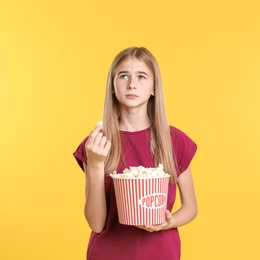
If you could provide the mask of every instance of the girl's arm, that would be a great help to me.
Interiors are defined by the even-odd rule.
[[[168,221],[168,225],[166,227],[170,228],[182,226],[192,221],[196,217],[198,213],[198,209],[194,186],[191,171],[189,166],[178,178],[178,182],[177,182],[180,193],[181,204],[181,208],[174,213],[168,215],[166,211],[166,217]],[[167,214],[168,216],[170,218],[167,218]]]
[[[86,198],[84,211],[86,219],[90,227],[94,232],[99,233],[104,229],[106,221],[107,215],[104,178],[105,180],[104,163],[105,159],[110,149],[111,144],[103,134],[99,126],[97,126],[94,130],[89,136],[89,138],[85,145],[88,161],[87,165],[84,164],[84,168],[86,179],[85,192]]]
[[[177,211],[172,214],[167,210],[166,213],[166,222],[160,225],[148,226],[141,227],[144,229],[150,232],[162,230],[165,230],[182,226],[190,222],[196,217],[198,213],[198,209],[197,204],[193,181],[191,171],[189,166],[178,178],[178,182],[177,182],[179,189],[180,192],[181,206]]]

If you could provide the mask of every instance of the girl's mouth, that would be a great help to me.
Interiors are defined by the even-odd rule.
[[[133,99],[139,97],[137,95],[133,94],[128,94],[127,93],[126,98]]]

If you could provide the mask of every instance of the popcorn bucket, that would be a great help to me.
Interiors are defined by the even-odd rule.
[[[167,201],[169,181],[169,176],[165,177],[147,178],[133,178],[129,179],[123,178],[113,178],[119,221],[119,223],[127,225],[154,225],[163,223],[165,220],[165,213],[167,206]]]

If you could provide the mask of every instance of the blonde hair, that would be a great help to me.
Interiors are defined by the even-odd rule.
[[[167,118],[165,108],[161,77],[158,64],[154,56],[145,47],[130,47],[120,52],[114,59],[108,73],[105,99],[103,120],[104,124],[104,132],[108,139],[112,143],[110,151],[105,163],[105,172],[110,173],[116,170],[119,162],[122,157],[121,140],[119,125],[120,112],[119,103],[115,96],[113,82],[119,65],[125,60],[130,57],[135,58],[145,63],[148,68],[153,72],[154,80],[154,89],[155,95],[150,97],[147,107],[147,111],[151,124],[151,141],[150,146],[152,153],[154,156],[154,166],[158,166],[159,162],[164,165],[164,170],[171,175],[171,183],[176,182],[176,173],[174,155],[172,144],[170,129]]]

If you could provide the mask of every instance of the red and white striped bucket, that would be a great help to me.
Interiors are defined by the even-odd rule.
[[[143,178],[125,179],[113,178],[119,221],[119,223],[129,225],[154,225],[163,223],[165,220],[165,213],[167,206],[167,200],[169,181],[169,177],[157,177],[155,178]]]

